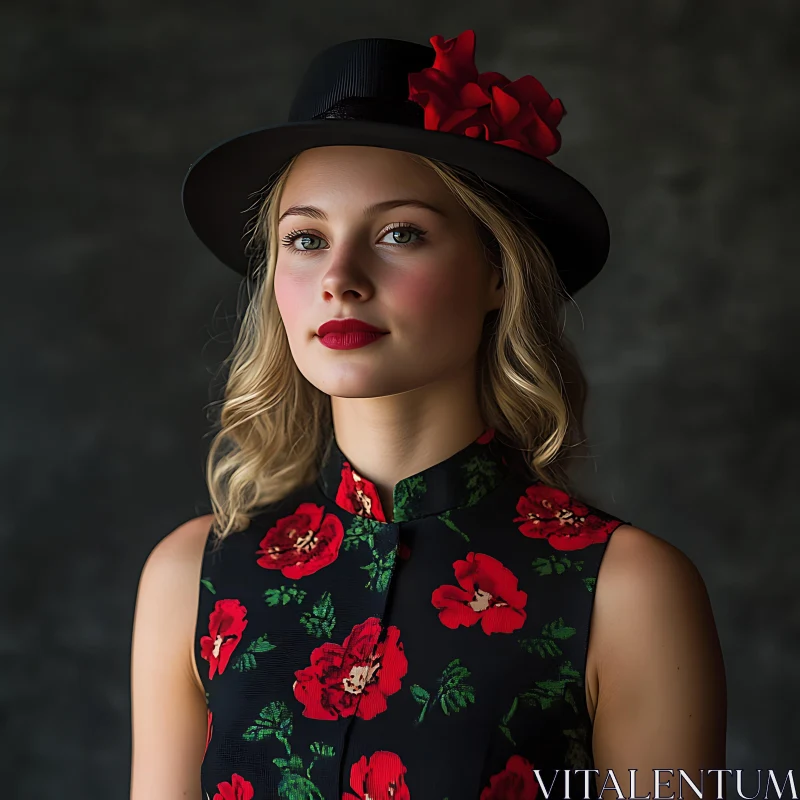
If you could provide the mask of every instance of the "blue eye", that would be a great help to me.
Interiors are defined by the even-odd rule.
[[[384,234],[384,237],[390,234],[394,235],[395,233],[406,234],[410,234],[421,238],[422,232],[409,226],[399,226],[391,229]],[[410,244],[415,243],[407,241],[403,242],[395,240],[395,244],[401,245]]]
[[[298,239],[302,239],[306,242],[310,239],[318,239],[322,238],[308,232],[299,231],[297,232],[293,232],[284,237],[282,241],[285,246],[289,247]],[[318,249],[320,248],[308,248],[304,242],[302,250]]]
[[[322,237],[308,230],[293,230],[281,239],[283,246],[296,252],[313,252],[325,248],[319,247],[309,247],[308,243],[313,240],[324,241]],[[414,226],[406,224],[396,224],[383,232],[382,239],[391,234],[410,234],[417,239],[410,241],[397,241],[395,236],[395,242],[390,246],[406,247],[416,245],[423,240],[426,232]],[[296,248],[293,243],[298,240],[304,241],[302,248]]]

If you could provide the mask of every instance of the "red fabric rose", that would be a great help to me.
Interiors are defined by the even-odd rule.
[[[533,800],[537,797],[539,788],[533,773],[533,764],[525,758],[517,754],[510,756],[504,769],[490,778],[490,785],[482,790],[479,800]]]
[[[400,690],[402,677],[407,673],[408,662],[399,639],[399,629],[395,626],[388,626],[386,638],[378,643],[381,632],[380,618],[371,617],[354,626],[342,645],[326,642],[311,652],[311,665],[295,672],[294,695],[305,707],[302,715],[311,719],[332,720],[353,715],[368,720],[387,709],[386,698]]]
[[[248,623],[244,618],[247,612],[246,608],[236,599],[224,599],[216,602],[214,611],[209,614],[209,635],[200,638],[201,657],[209,661],[209,680],[213,679],[215,673],[222,674],[227,666],[233,651],[241,640],[243,631]]]
[[[441,610],[438,617],[445,626],[454,629],[461,625],[470,626],[480,622],[485,634],[514,632],[523,625],[527,615],[524,609],[527,602],[527,593],[518,589],[518,578],[498,560],[486,554],[470,552],[466,559],[454,562],[455,576],[461,588],[450,585],[443,585],[434,590],[431,596],[433,606]]]
[[[615,520],[605,520],[590,512],[588,507],[558,488],[546,486],[542,484],[534,484],[526,489],[525,495],[520,498],[516,507],[521,516],[514,518],[514,522],[522,523],[519,527],[523,534],[531,538],[546,538],[555,549],[565,551],[582,549],[592,544],[606,542],[613,529],[622,523]]]
[[[212,723],[212,718],[213,714],[209,708],[207,719],[207,736],[203,759],[204,760],[207,753],[208,748],[212,735],[213,726]]]
[[[256,562],[264,568],[280,570],[283,576],[290,579],[298,579],[316,572],[336,560],[344,535],[343,524],[335,514],[325,513],[324,507],[309,503],[301,503],[292,515],[278,519],[274,527],[269,530],[262,540],[256,553],[262,555]]]
[[[376,487],[372,482],[355,472],[349,462],[345,461],[341,473],[341,480],[337,492],[336,500],[337,504],[354,514],[383,522],[387,522]]]
[[[560,100],[552,98],[537,79],[530,74],[513,81],[496,72],[478,73],[474,62],[475,34],[473,30],[465,30],[454,39],[444,40],[439,34],[430,38],[436,54],[433,66],[409,74],[409,99],[424,107],[424,129],[443,131],[489,141],[514,148],[550,163],[547,157],[560,150],[561,136],[557,128],[566,112]]]
[[[213,800],[252,800],[254,796],[254,788],[250,782],[244,779],[240,774],[233,773],[231,782],[220,782],[217,787],[219,791],[215,794]]]
[[[341,800],[410,800],[410,793],[403,777],[407,770],[397,754],[387,751],[377,751],[368,759],[364,755],[350,769],[350,785],[355,793],[344,792]]]

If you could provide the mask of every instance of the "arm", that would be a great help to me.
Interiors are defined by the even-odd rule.
[[[193,652],[193,641],[198,603],[198,592],[202,555],[212,516],[206,515],[189,521],[172,532],[156,545],[145,563],[139,582],[132,639],[131,669],[132,733],[131,800],[201,800],[200,769],[205,747],[207,728],[207,710],[204,691],[197,676]]]
[[[699,769],[724,769],[727,710],[725,669],[711,606],[703,580],[690,558],[669,543],[633,526],[622,526],[611,536],[598,576],[592,630],[599,689],[593,740],[598,793],[602,788],[608,769],[613,771],[625,796],[633,795],[629,770],[637,769],[635,792],[637,796],[693,798],[697,796],[685,779],[680,787],[678,769],[683,769],[689,779],[701,789]],[[717,797],[717,773],[703,776],[704,796]],[[661,786],[656,789],[655,769],[672,769],[674,774],[660,773]]]

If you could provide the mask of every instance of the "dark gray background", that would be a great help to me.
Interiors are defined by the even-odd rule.
[[[578,295],[569,323],[593,387],[588,417],[595,457],[583,470],[584,485],[600,504],[678,546],[697,563],[709,588],[725,653],[729,686],[729,768],[800,768],[800,595],[798,591],[798,288],[798,4],[792,0],[750,3],[741,0],[459,3],[314,3],[46,2],[39,0],[1,10],[2,149],[3,373],[1,542],[0,723],[4,798],[128,797],[130,748],[129,675],[130,639],[138,576],[151,547],[178,524],[207,509],[202,463],[208,444],[206,415],[218,362],[228,351],[239,282],[194,240],[178,202],[181,179],[192,160],[218,140],[285,118],[294,86],[311,55],[333,42],[368,35],[420,40],[476,29],[478,67],[515,77],[532,72],[565,104],[564,145],[553,161],[587,183],[607,209],[614,235],[611,257],[602,277]]]

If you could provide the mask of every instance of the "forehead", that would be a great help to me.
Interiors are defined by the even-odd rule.
[[[298,202],[340,204],[372,202],[400,197],[414,197],[452,210],[459,205],[449,190],[434,171],[413,159],[408,153],[387,148],[360,146],[325,146],[303,151],[297,158],[290,171],[281,196],[281,212],[291,205]]]

